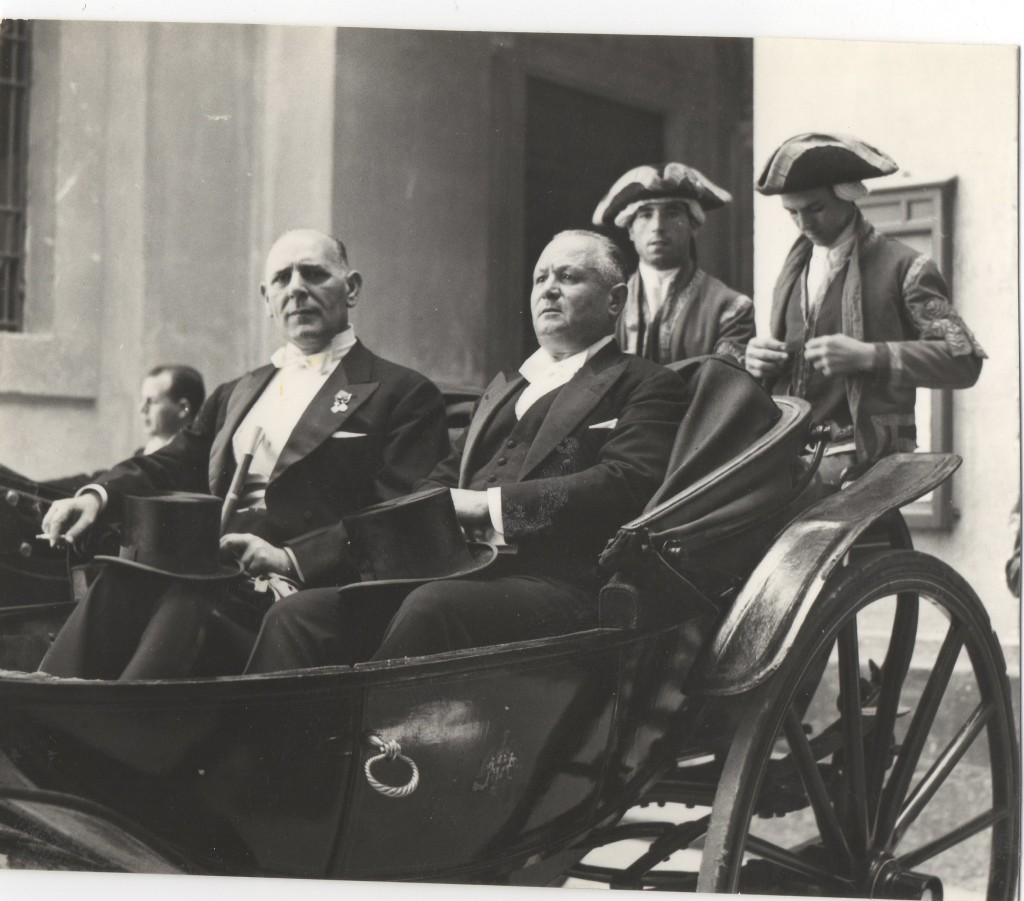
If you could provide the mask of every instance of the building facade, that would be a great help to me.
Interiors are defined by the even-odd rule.
[[[258,294],[263,259],[276,234],[304,225],[333,232],[344,240],[365,284],[353,318],[359,335],[378,352],[419,369],[442,385],[481,388],[497,370],[518,365],[533,336],[526,310],[529,271],[540,246],[559,228],[587,225],[593,208],[616,176],[640,163],[682,157],[737,194],[736,208],[712,216],[701,242],[704,267],[749,292],[753,269],[749,207],[751,46],[750,40],[397,31],[311,27],[36,21],[31,27],[23,322],[16,330],[0,331],[0,461],[39,479],[110,464],[138,446],[137,391],[142,374],[158,362],[185,362],[201,369],[210,387],[265,361],[276,340]]]
[[[16,155],[23,167],[24,187],[7,198],[23,208],[16,317],[0,316],[0,462],[38,479],[103,468],[139,446],[138,384],[152,364],[178,361],[199,367],[210,387],[265,361],[276,339],[258,293],[263,258],[274,237],[287,228],[311,225],[343,238],[366,283],[353,318],[360,336],[378,352],[417,368],[445,387],[481,388],[496,370],[517,366],[533,340],[525,305],[530,265],[548,236],[561,228],[586,225],[593,207],[614,178],[634,164],[678,158],[698,167],[735,196],[732,205],[710,216],[700,239],[701,266],[754,297],[763,327],[775,276],[795,233],[775,198],[753,198],[753,176],[772,148],[791,134],[820,128],[854,132],[893,155],[904,169],[889,185],[951,184],[947,272],[955,300],[990,355],[977,386],[950,399],[949,446],[966,460],[955,478],[944,528],[918,530],[917,544],[954,564],[980,590],[1007,645],[1017,645],[1019,609],[1002,582],[1002,566],[1010,550],[1009,513],[1020,492],[1017,288],[1017,57],[1013,48],[667,37],[385,30],[320,27],[37,21],[27,31],[28,53],[11,66],[27,76],[24,133],[8,128],[5,179]]]

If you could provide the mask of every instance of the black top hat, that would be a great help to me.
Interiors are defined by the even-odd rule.
[[[365,584],[392,584],[422,582],[466,576],[482,570],[496,558],[497,550],[493,545],[466,541],[459,526],[449,488],[435,488],[380,503],[342,520],[347,531],[352,552]]]
[[[216,497],[196,493],[174,492],[168,494],[142,497],[130,496],[125,498],[124,532],[118,557],[97,555],[95,559],[181,579],[204,581],[226,579],[238,576],[242,571],[241,562],[229,566],[221,565],[218,558],[219,546],[221,500]]]

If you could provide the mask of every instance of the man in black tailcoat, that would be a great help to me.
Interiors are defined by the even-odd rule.
[[[193,425],[179,433],[164,449],[120,463],[70,499],[55,502],[42,525],[51,541],[75,541],[100,517],[119,518],[125,497],[170,490],[207,492],[225,498],[241,461],[252,458],[221,540],[222,549],[238,557],[250,577],[283,577],[305,586],[344,584],[358,577],[347,551],[341,517],[374,503],[407,493],[449,451],[443,400],[437,388],[422,375],[378,357],[357,340],[347,317],[363,283],[339,240],[308,228],[284,233],[270,249],[261,290],[268,313],[281,329],[285,342],[269,364],[215,389]],[[55,675],[95,678],[165,678],[189,673],[209,614],[218,604],[222,588],[202,589],[161,576],[108,566],[63,628],[40,668]]]

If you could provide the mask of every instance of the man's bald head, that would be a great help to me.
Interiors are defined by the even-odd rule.
[[[285,338],[307,354],[319,352],[329,345],[334,336],[348,328],[348,309],[355,305],[362,281],[360,274],[349,267],[346,249],[340,240],[316,229],[297,229],[286,232],[277,239],[268,254],[261,291],[271,315],[281,328]]]

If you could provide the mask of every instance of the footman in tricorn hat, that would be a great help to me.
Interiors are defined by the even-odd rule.
[[[741,361],[747,341],[756,332],[752,300],[701,269],[697,263],[696,237],[704,223],[706,213],[729,204],[732,196],[697,170],[677,161],[658,167],[646,165],[631,169],[616,181],[593,213],[593,224],[626,228],[639,256],[639,269],[627,280],[628,296],[615,333],[622,348],[662,364],[711,353],[728,354]]]
[[[977,381],[985,353],[950,302],[948,287],[933,261],[900,242],[878,232],[859,211],[855,201],[868,193],[862,181],[896,172],[897,164],[883,152],[859,139],[843,135],[807,133],[788,139],[772,154],[756,182],[757,191],[766,195],[778,195],[801,233],[785,261],[774,290],[769,336],[755,337],[748,344],[745,367],[777,393],[807,398],[815,421],[829,425],[832,438],[819,474],[827,485],[840,485],[844,474],[858,471],[884,455],[916,449],[914,406],[917,387],[965,388]]]

